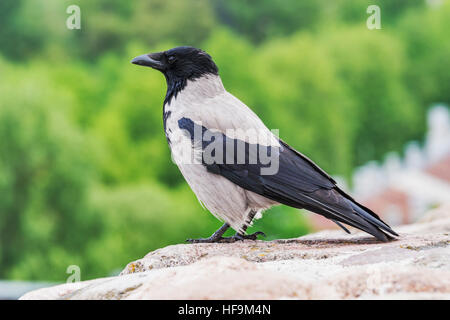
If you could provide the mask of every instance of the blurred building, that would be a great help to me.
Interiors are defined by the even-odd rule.
[[[376,212],[390,225],[408,224],[415,221],[430,208],[450,203],[450,116],[449,109],[444,106],[435,106],[428,111],[428,128],[423,147],[416,142],[411,142],[406,145],[403,159],[394,152],[387,155],[384,162],[380,164],[374,161],[356,169],[353,178],[353,189],[350,193],[359,201]],[[319,229],[336,228],[334,223],[317,215],[311,215],[311,219],[315,228]]]

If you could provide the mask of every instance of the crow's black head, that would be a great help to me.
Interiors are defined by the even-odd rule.
[[[164,104],[170,103],[172,97],[176,97],[179,92],[186,86],[188,80],[194,80],[208,74],[218,75],[218,69],[216,65],[209,54],[199,49],[186,46],[174,48],[166,51],[141,55],[133,59],[131,62],[138,65],[147,66],[160,71],[165,75],[167,83],[167,91]]]
[[[175,80],[183,80],[196,79],[208,73],[218,75],[218,69],[209,54],[199,49],[186,46],[182,47],[177,47],[166,51],[142,55],[135,58],[131,61],[134,64],[151,67],[160,71],[165,75],[168,81]]]

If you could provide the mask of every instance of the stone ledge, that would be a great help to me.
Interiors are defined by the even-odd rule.
[[[155,250],[139,260],[129,263],[119,276],[67,284],[41,289],[27,293],[20,299],[356,299],[450,299],[450,207],[432,210],[416,224],[396,227],[401,237],[396,241],[382,243],[362,233],[347,235],[339,230],[325,231],[295,239],[268,241],[251,241],[217,244],[179,244]]]

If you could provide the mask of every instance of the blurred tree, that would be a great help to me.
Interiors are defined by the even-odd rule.
[[[109,68],[114,69],[117,81],[115,87],[121,90],[110,90],[103,104],[103,111],[97,114],[96,120],[91,129],[92,133],[104,142],[105,147],[100,155],[100,166],[104,182],[110,184],[128,183],[147,180],[157,180],[169,186],[175,186],[181,182],[182,178],[176,166],[171,162],[170,154],[163,128],[162,107],[166,89],[165,79],[161,74],[145,68],[137,68],[127,61],[126,63],[115,61],[118,63],[103,64],[103,72]],[[146,51],[141,47],[131,48],[130,56],[134,56]]]
[[[375,3],[371,0],[338,0],[334,1],[316,0],[243,0],[212,0],[217,15],[222,23],[229,26],[239,33],[245,35],[254,42],[261,42],[270,38],[293,34],[298,31],[307,29],[312,31],[338,23],[358,23],[365,22],[368,16],[366,12],[367,6],[375,4],[380,6],[382,17],[382,24],[393,25],[400,16],[412,8],[422,9],[424,5],[424,0],[379,0]]]
[[[19,30],[15,25],[15,19],[23,1],[24,0],[20,0],[16,1],[1,1],[0,4],[0,44],[1,42],[0,49],[3,55],[13,56],[16,52],[14,51],[17,50],[17,46],[12,47],[8,45],[11,38],[14,39],[18,37]]]
[[[112,50],[120,52],[126,47],[126,43],[133,41],[144,43],[149,47],[153,47],[158,43],[168,41],[174,41],[197,46],[208,36],[211,30],[215,25],[214,13],[208,0],[193,0],[177,1],[155,0],[138,0],[131,2],[103,0],[92,1],[88,0],[82,0],[80,5],[84,14],[84,26],[78,34],[78,45],[81,49],[83,55],[89,57],[97,57],[108,51]]]
[[[56,41],[63,45],[70,44],[69,31],[66,29],[65,22],[66,17],[64,4],[62,1],[54,0],[43,1],[25,0],[12,1],[7,0],[0,3],[0,53],[13,60],[21,60],[25,58],[31,58],[39,56],[49,48]]]
[[[410,60],[410,66],[407,68],[404,79],[406,84],[414,94],[423,109],[423,115],[430,104],[438,102],[450,104],[450,38],[447,31],[450,30],[450,3],[447,1],[441,4],[437,3],[437,6],[429,6],[426,10],[418,11],[412,11],[408,14],[400,21],[398,31],[406,45],[407,53]]]
[[[425,120],[421,115],[420,108],[414,100],[414,95],[403,85],[403,79],[408,63],[401,43],[398,39],[383,32],[373,32],[364,28],[354,27],[352,28],[341,28],[332,32],[324,32],[320,41],[324,44],[325,50],[331,54],[333,58],[332,62],[336,67],[340,79],[344,81],[347,92],[355,100],[356,108],[352,111],[355,120],[353,124],[357,131],[353,146],[350,151],[355,157],[352,167],[363,164],[374,159],[381,160],[387,151],[401,149],[406,141],[420,138],[425,129]]]
[[[1,81],[0,90],[0,177],[0,263],[0,277],[11,277],[33,279],[56,279],[57,275],[52,275],[57,265],[62,273],[69,264],[67,260],[58,260],[58,258],[82,254],[101,229],[101,222],[88,203],[89,188],[94,174],[89,164],[89,151],[83,137],[64,117],[61,106],[69,102],[66,98],[54,92],[46,82],[36,82],[40,76],[15,69],[14,73],[7,67],[1,65],[2,74],[8,74],[8,78]],[[16,273],[19,265],[27,266],[26,270],[20,269],[22,273]],[[46,260],[55,258],[52,264]]]
[[[121,270],[131,261],[142,257],[150,251],[165,246],[178,243],[184,243],[187,238],[206,236],[213,232],[221,223],[201,207],[195,196],[187,186],[177,189],[168,189],[155,183],[146,183],[145,185],[123,186],[111,189],[98,189],[93,195],[93,202],[97,209],[109,218],[105,222],[105,229],[109,231],[102,234],[97,238],[96,243],[92,244],[87,255],[81,261],[86,260],[90,262],[87,268],[88,277],[98,276],[110,273],[114,269]]]
[[[353,100],[348,96],[343,84],[336,75],[336,69],[326,50],[309,36],[304,34],[299,34],[286,39],[275,40],[267,43],[258,50],[258,54],[253,61],[252,68],[259,91],[256,97],[258,110],[262,110],[262,114],[269,128],[280,129],[280,137],[285,141],[315,160],[320,166],[334,174],[349,174],[353,163],[351,150],[354,142],[354,127],[356,123]]]
[[[302,1],[294,0],[244,0],[212,0],[218,16],[222,22],[230,26],[238,32],[245,34],[254,41],[259,42],[270,37],[272,37],[289,34],[298,29],[315,27],[320,17],[321,9],[325,4],[325,1],[309,0]]]

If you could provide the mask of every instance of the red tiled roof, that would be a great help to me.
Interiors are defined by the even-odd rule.
[[[450,153],[449,155],[445,157],[438,162],[429,167],[425,170],[425,172],[435,177],[436,178],[450,182]]]

